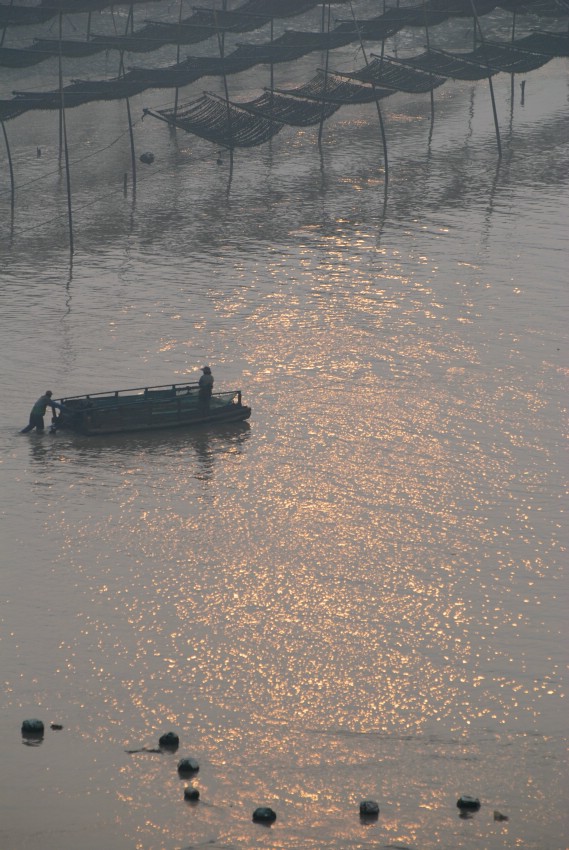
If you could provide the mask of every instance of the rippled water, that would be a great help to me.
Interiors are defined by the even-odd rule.
[[[504,152],[499,166],[486,84],[453,84],[438,91],[432,135],[428,99],[400,95],[384,102],[390,157],[389,195],[385,209],[377,115],[370,106],[342,110],[325,125],[322,160],[316,144],[317,130],[285,130],[269,146],[236,154],[231,181],[228,158],[201,142],[147,120],[137,125],[137,144],[157,154],[153,169],[140,168],[136,198],[121,186],[130,162],[127,139],[92,160],[80,158],[125,124],[124,104],[102,104],[68,114],[73,159],[75,256],[69,265],[64,188],[57,171],[57,117],[30,114],[9,125],[20,182],[13,223],[6,193],[2,194],[2,397],[1,447],[3,756],[0,774],[0,845],[7,850],[230,848],[374,848],[563,850],[567,845],[567,588],[563,501],[568,469],[562,454],[567,384],[567,63],[558,59],[528,76],[523,107],[505,74],[495,80]],[[49,385],[57,396],[194,377],[202,363],[211,362],[218,386],[241,387],[254,412],[249,424],[222,429],[100,438],[20,436],[33,400]],[[187,805],[175,764],[184,755],[199,759],[200,804]],[[21,745],[20,723],[30,716],[64,724],[35,747]],[[173,729],[182,738],[178,754],[124,752],[157,745],[159,734]],[[460,818],[455,802],[462,793],[480,797],[483,808],[471,818]],[[252,810],[267,803],[279,816],[271,829],[251,823]],[[379,821],[361,824],[357,805],[366,797],[380,803]],[[251,72],[234,82],[246,94],[260,83]],[[311,56],[294,74],[304,80],[317,61]],[[495,822],[494,808],[510,816]]]

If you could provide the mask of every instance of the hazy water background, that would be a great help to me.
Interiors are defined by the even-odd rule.
[[[136,126],[137,149],[156,153],[152,169],[140,167],[136,199],[121,190],[129,155],[124,104],[99,104],[68,112],[77,249],[71,267],[66,246],[65,186],[57,167],[57,115],[33,112],[7,124],[19,189],[12,223],[4,159],[1,206],[2,260],[2,531],[0,847],[4,850],[228,848],[433,848],[562,850],[567,847],[567,576],[563,501],[567,468],[563,455],[567,380],[567,61],[558,59],[527,76],[525,105],[506,74],[494,79],[505,154],[498,166],[487,84],[448,84],[436,92],[436,120],[430,140],[429,98],[398,95],[383,102],[390,155],[390,192],[385,212],[376,108],[344,109],[326,123],[321,161],[314,130],[285,129],[270,145],[237,154],[232,182],[212,146],[147,119]],[[56,395],[186,379],[211,362],[218,385],[241,386],[254,412],[249,426],[99,439],[18,435],[34,399],[49,385]],[[186,805],[175,764],[185,754],[199,759],[200,804]],[[64,724],[38,747],[22,746],[20,721],[34,716]],[[176,730],[183,741],[177,755],[125,754],[125,749],[156,746],[160,733]],[[314,55],[277,71],[280,85],[307,79],[323,59]],[[5,72],[2,92],[44,86],[49,62],[14,80]],[[231,92],[248,97],[268,82],[259,69],[231,79]],[[271,830],[251,824],[251,811],[260,804],[273,804],[279,818]],[[455,803],[461,793],[481,797],[483,809],[471,819],[459,819]],[[357,803],[366,796],[378,799],[382,812],[376,824],[360,824]],[[171,103],[170,93],[153,91],[130,104],[139,120],[143,107]],[[451,46],[469,34],[464,20],[440,30]],[[336,67],[361,67],[362,59],[353,47],[337,53]],[[401,34],[394,47],[411,50],[421,34]],[[507,33],[508,16],[494,16],[494,34]],[[105,55],[92,62],[93,78],[112,62]],[[315,17],[305,16],[293,26],[314,29]],[[188,92],[222,88],[209,79]],[[509,814],[509,822],[494,822],[494,808]]]

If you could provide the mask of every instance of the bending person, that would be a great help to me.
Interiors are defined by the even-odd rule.
[[[25,428],[21,430],[21,433],[27,433],[31,431],[35,428],[38,433],[44,432],[44,422],[43,418],[46,412],[47,406],[51,407],[55,417],[56,413],[56,409],[62,409],[61,405],[56,402],[52,401],[52,391],[48,390],[34,404],[31,411],[28,424]]]

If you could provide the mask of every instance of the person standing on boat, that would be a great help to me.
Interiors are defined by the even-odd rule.
[[[199,380],[199,398],[200,406],[205,410],[209,409],[210,401],[212,395],[214,380],[210,366],[204,366],[201,371],[203,373]]]
[[[52,401],[52,390],[47,390],[34,404],[31,411],[28,425],[20,433],[27,433],[31,431],[35,428],[38,433],[44,432],[44,422],[43,418],[46,412],[48,406],[52,408],[53,415],[56,416],[56,409],[61,409],[61,405],[56,402]]]

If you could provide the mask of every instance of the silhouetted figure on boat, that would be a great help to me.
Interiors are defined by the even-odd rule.
[[[210,366],[204,366],[201,371],[203,373],[199,380],[199,402],[200,406],[204,411],[209,410],[210,400],[212,395],[214,380]]]

